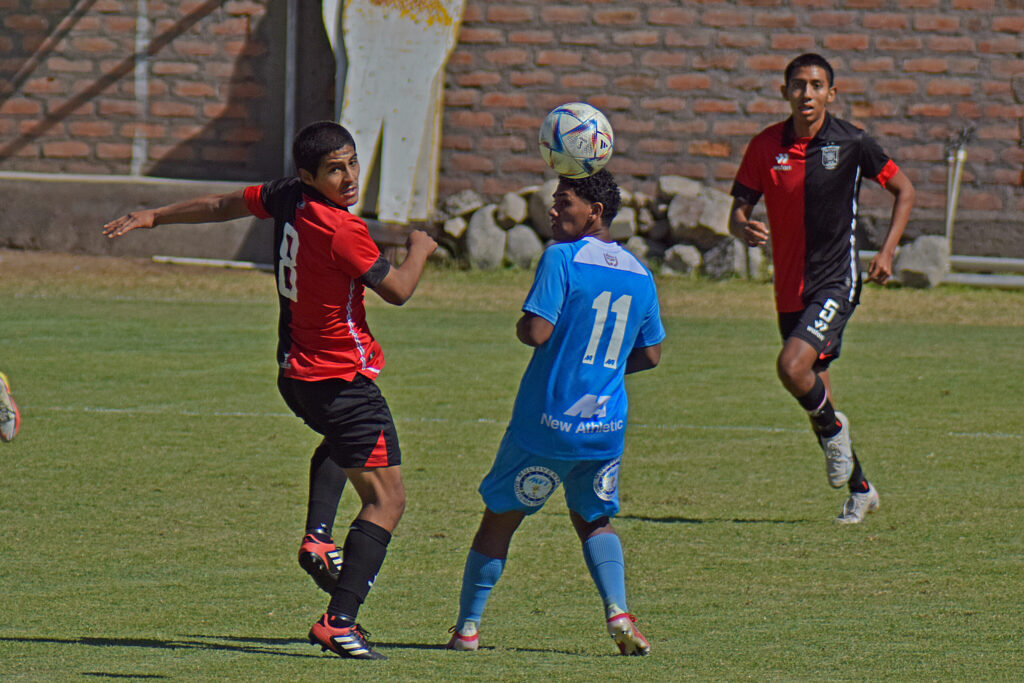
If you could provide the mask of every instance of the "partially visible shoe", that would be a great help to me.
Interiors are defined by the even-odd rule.
[[[320,646],[323,651],[330,651],[344,658],[349,658],[373,660],[384,660],[385,656],[373,650],[367,642],[367,638],[370,634],[366,632],[357,624],[341,628],[331,625],[331,617],[325,613],[313,626],[308,635],[311,644]]]
[[[479,636],[476,623],[472,621],[466,621],[460,630],[457,626],[450,627],[449,631],[452,635],[449,641],[445,647],[450,650],[463,651],[474,651],[479,649]]]
[[[841,425],[840,431],[831,437],[818,436],[819,442],[825,454],[826,467],[829,484],[834,488],[839,488],[847,484],[851,476],[853,468],[853,456],[848,418],[843,413],[836,411],[836,417]]]
[[[342,563],[340,552],[331,538],[326,542],[319,540],[312,534],[306,534],[303,538],[298,555],[299,565],[315,580],[317,586],[329,594],[332,593],[339,577]]]
[[[862,522],[867,515],[876,511],[879,507],[879,495],[874,487],[869,484],[868,491],[861,493],[851,493],[842,508],[840,515],[835,518],[835,522],[839,524],[857,524]]]
[[[650,650],[650,644],[635,625],[636,618],[631,614],[618,610],[614,605],[608,609],[607,628],[609,633],[616,643],[622,655],[643,656],[648,654]]]
[[[20,425],[20,414],[11,394],[10,389],[10,383],[8,378],[4,373],[0,372],[0,439],[4,442],[10,442],[17,435]]]

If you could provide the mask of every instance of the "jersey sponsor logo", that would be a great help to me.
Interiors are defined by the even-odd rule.
[[[590,419],[594,417],[605,417],[607,413],[607,404],[612,396],[600,396],[589,394],[585,394],[572,405],[564,414],[571,417],[580,417],[584,419]]]
[[[609,266],[615,268],[618,264],[618,259],[614,254],[605,253],[604,256],[605,261]]]
[[[615,496],[617,488],[617,480],[620,462],[620,459],[616,458],[615,460],[607,464],[600,469],[595,476],[593,484],[595,494],[602,500],[607,502],[613,500]]]
[[[778,171],[788,171],[792,169],[789,158],[788,153],[783,152],[776,155],[773,170]]]
[[[807,326],[806,330],[818,339],[823,341],[831,323],[839,309],[839,305],[834,299],[830,298],[825,301],[821,310],[812,325]]]
[[[560,483],[558,475],[550,469],[540,466],[531,466],[523,469],[516,476],[514,482],[514,490],[517,500],[528,507],[540,507],[553,492]]]
[[[840,145],[833,143],[821,147],[821,162],[823,167],[827,170],[833,170],[837,168],[839,160],[840,150]]]

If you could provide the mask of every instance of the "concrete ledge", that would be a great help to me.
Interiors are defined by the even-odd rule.
[[[201,195],[230,192],[254,183],[184,180],[126,176],[56,175],[0,172],[0,247],[115,256],[150,258],[155,255],[273,263],[273,221],[248,218],[219,223],[166,226],[152,230],[138,231],[116,240],[107,239],[100,231],[106,222],[135,209],[155,207]],[[368,220],[371,236],[382,247],[403,246],[411,227],[383,224]]]

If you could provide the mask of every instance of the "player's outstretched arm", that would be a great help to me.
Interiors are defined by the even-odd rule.
[[[252,215],[244,199],[244,189],[230,193],[204,196],[156,208],[134,211],[109,222],[103,226],[103,234],[110,238],[118,237],[135,229],[147,229],[166,224],[220,222]]]
[[[660,361],[661,351],[661,343],[651,346],[634,348],[627,358],[625,374],[629,374],[650,369],[656,367]]]
[[[391,268],[381,282],[374,289],[386,302],[396,305],[403,305],[413,294],[424,269],[428,257],[433,253],[437,246],[435,240],[422,230],[413,230],[407,240],[408,253],[401,266]]]
[[[747,245],[752,247],[761,246],[767,243],[769,235],[768,227],[763,222],[750,220],[754,206],[735,197],[730,214],[730,232],[736,237],[744,241]]]
[[[901,170],[886,183],[885,187],[894,197],[894,201],[889,231],[880,249],[869,265],[868,280],[882,284],[886,283],[892,274],[894,254],[906,227],[915,198],[915,192],[912,182]]]

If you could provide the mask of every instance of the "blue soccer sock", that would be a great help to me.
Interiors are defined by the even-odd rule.
[[[476,551],[471,549],[468,554],[465,565],[460,596],[460,606],[457,626],[460,630],[466,621],[472,621],[479,625],[488,598],[492,589],[500,578],[505,564],[505,559],[488,557]]]
[[[603,533],[592,536],[583,543],[583,557],[605,605],[615,604],[624,611],[628,611],[626,600],[624,558],[620,540],[615,533]]]

